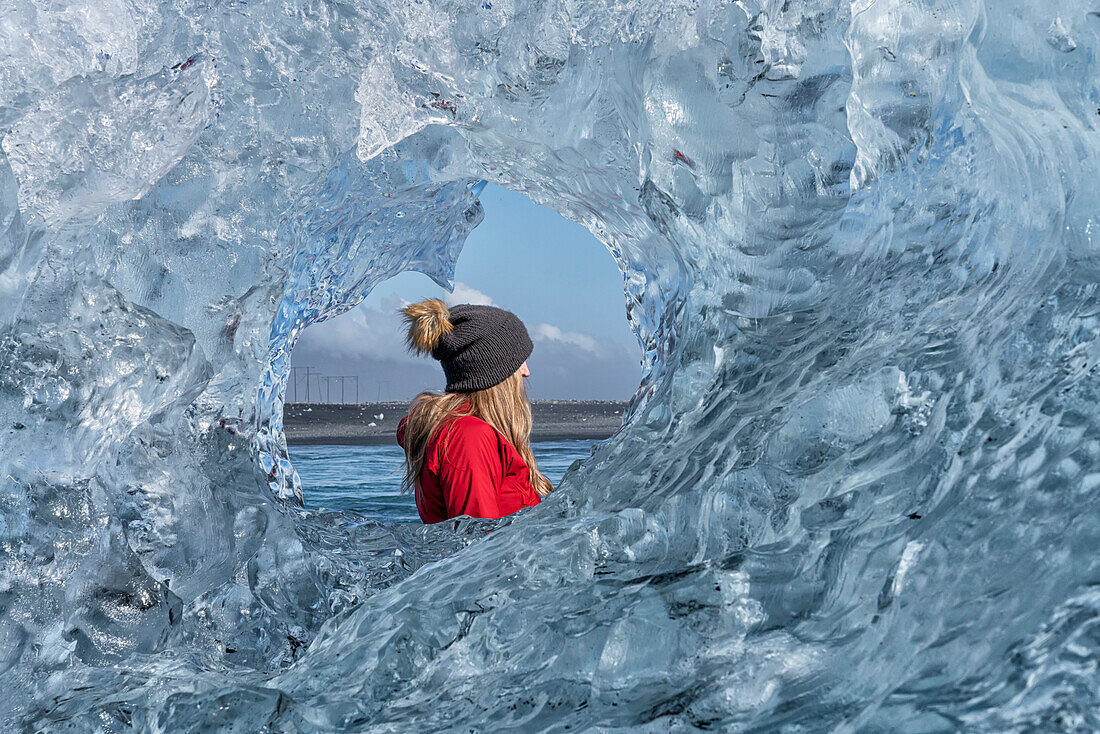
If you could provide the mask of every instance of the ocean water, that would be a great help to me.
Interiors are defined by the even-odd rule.
[[[363,446],[317,445],[289,447],[289,453],[302,482],[305,508],[312,509],[353,510],[379,521],[391,523],[420,523],[412,495],[400,493],[400,482],[403,470],[403,450],[397,446]],[[531,444],[540,470],[557,486],[566,470],[573,462],[590,456],[594,442],[586,440],[538,442]]]

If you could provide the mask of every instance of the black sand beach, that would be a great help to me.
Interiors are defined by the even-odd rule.
[[[408,402],[383,402],[379,403],[344,404],[288,403],[284,410],[284,427],[288,445],[383,445],[395,442],[395,433],[398,422],[407,412]],[[580,439],[601,440],[609,437],[620,427],[627,402],[615,401],[541,400],[532,402],[533,428],[532,441],[550,441]]]

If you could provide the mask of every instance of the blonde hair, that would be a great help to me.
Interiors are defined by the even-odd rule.
[[[445,426],[447,434],[442,437],[444,455],[453,419],[464,416],[474,416],[488,423],[508,440],[528,466],[530,483],[536,493],[545,497],[554,486],[538,469],[530,444],[532,417],[523,377],[518,370],[501,383],[486,389],[463,393],[426,391],[416,397],[410,407],[404,434],[405,474],[402,483],[403,492],[418,489],[419,479],[431,441]],[[408,330],[407,339],[410,349],[420,353],[430,353],[452,329],[446,304],[437,299],[428,299],[401,309]]]

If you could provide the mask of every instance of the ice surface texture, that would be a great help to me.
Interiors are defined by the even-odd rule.
[[[1095,731],[1100,729],[1100,297],[1100,8],[1088,0],[740,0],[736,2],[312,1],[13,0],[0,9],[0,729],[314,731]],[[517,190],[587,226],[607,247],[623,273],[628,317],[645,349],[646,373],[623,428],[538,508],[508,521],[429,528],[384,526],[358,515],[302,511],[279,423],[290,350],[304,327],[353,307],[383,278],[414,268],[448,284],[465,236],[483,217],[476,197],[483,179]]]

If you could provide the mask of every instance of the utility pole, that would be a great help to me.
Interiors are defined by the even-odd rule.
[[[291,367],[291,379],[287,391],[291,393],[290,398],[290,402],[299,402],[301,397],[301,390],[299,386],[303,378],[300,373],[304,373],[306,385],[306,398],[305,402],[309,403],[309,384],[310,372],[313,368],[309,366],[303,367]]]

